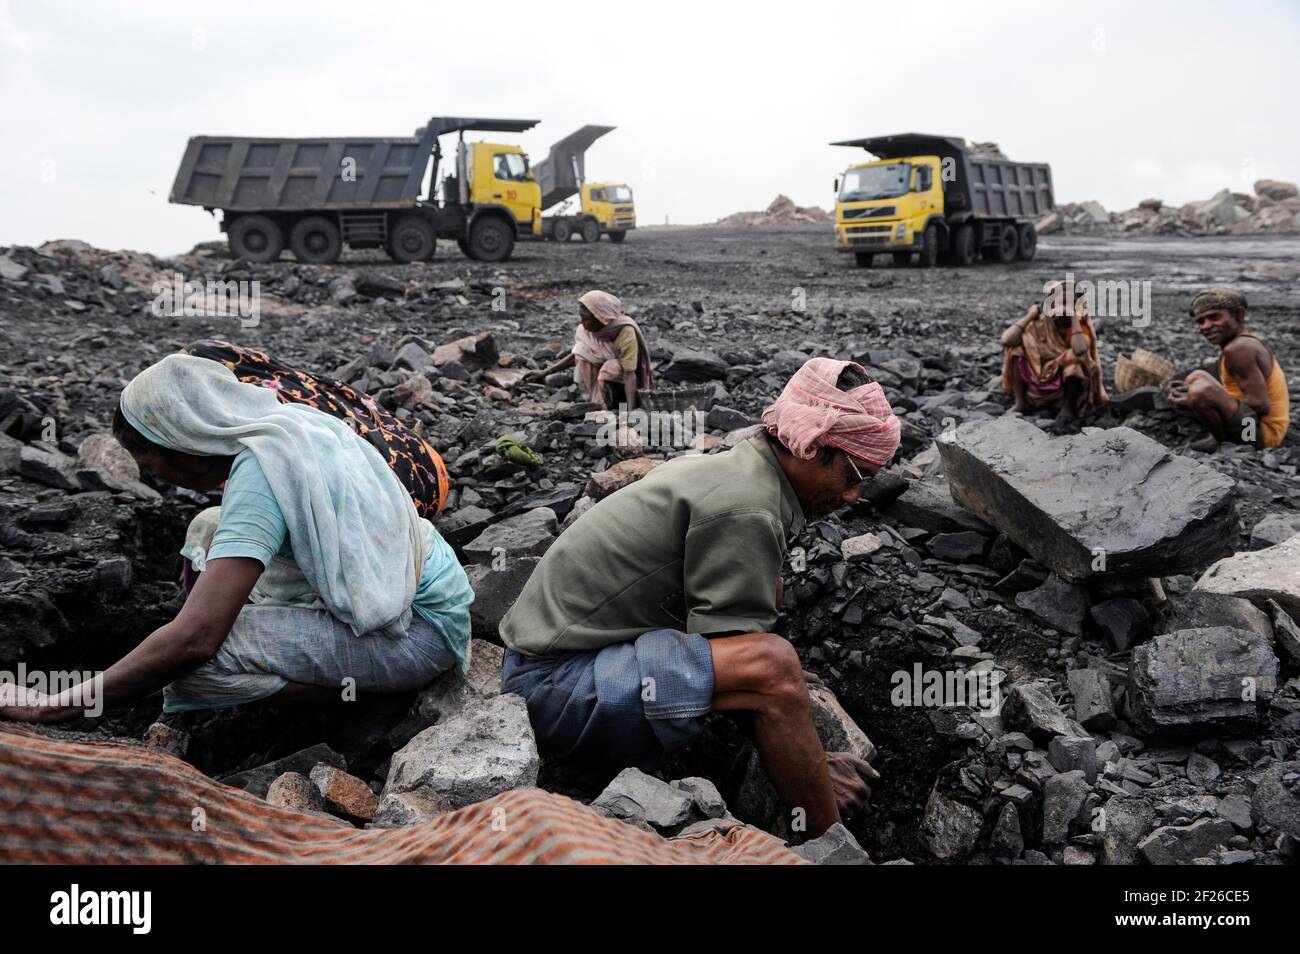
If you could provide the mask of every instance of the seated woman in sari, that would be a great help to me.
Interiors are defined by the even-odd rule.
[[[1056,406],[1059,420],[1067,420],[1084,416],[1108,404],[1109,398],[1103,384],[1095,331],[1088,310],[1086,297],[1080,292],[1072,307],[1067,307],[1058,295],[1049,295],[1043,302],[1032,305],[1024,317],[1013,323],[1000,338],[1004,350],[1003,373],[1003,390],[1014,395],[1013,412]]]
[[[364,691],[393,692],[418,688],[452,667],[468,668],[470,585],[450,547],[417,512],[409,493],[376,448],[338,418],[302,403],[283,404],[273,389],[243,382],[223,362],[177,353],[139,373],[122,392],[113,433],[139,463],[157,479],[205,493],[225,483],[221,508],[202,512],[192,525],[184,552],[199,572],[178,617],[155,631],[103,674],[98,699],[111,707],[164,688],[164,712],[216,708],[268,699],[344,700]],[[75,688],[55,698],[26,698],[0,709],[0,717],[51,723],[83,714]]]
[[[653,387],[654,379],[650,355],[640,328],[633,319],[623,313],[621,300],[603,291],[592,290],[579,297],[579,321],[571,354],[545,369],[532,372],[523,380],[536,383],[555,373],[573,367],[575,380],[586,398],[612,408],[625,404],[629,412],[637,410],[637,388],[649,389]]]

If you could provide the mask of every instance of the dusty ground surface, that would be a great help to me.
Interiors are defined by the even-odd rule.
[[[993,381],[1001,366],[997,335],[1057,278],[1151,282],[1151,323],[1138,328],[1126,317],[1100,321],[1107,385],[1117,356],[1142,347],[1188,370],[1215,356],[1186,314],[1191,292],[1210,283],[1238,287],[1250,300],[1250,322],[1300,382],[1300,238],[1134,239],[1044,238],[1034,262],[963,269],[896,267],[883,255],[870,270],[834,253],[826,227],[787,229],[662,228],[634,231],[623,245],[524,243],[505,265],[473,264],[444,242],[434,263],[407,267],[356,252],[332,268],[282,263],[252,267],[216,256],[169,261],[62,246],[7,251],[29,273],[20,280],[0,282],[0,386],[29,410],[22,441],[36,441],[53,420],[59,448],[71,456],[89,434],[106,431],[121,386],[142,367],[192,341],[213,336],[268,351],[285,361],[329,374],[363,357],[360,383],[375,391],[406,377],[388,369],[402,340],[411,334],[432,345],[487,330],[514,367],[540,367],[568,344],[579,293],[595,286],[618,294],[639,319],[659,357],[685,348],[711,351],[723,361],[718,402],[754,420],[804,355],[907,351],[924,361],[919,384],[895,390],[917,431],[911,453],[923,451],[951,411],[1005,402]],[[1114,655],[1095,632],[1073,642],[1017,613],[988,588],[999,572],[926,558],[922,567],[885,564],[853,589],[818,552],[888,521],[865,507],[810,528],[800,542],[813,556],[807,569],[787,576],[785,632],[876,742],[883,779],[871,808],[849,826],[876,858],[929,858],[917,843],[917,827],[934,780],[966,750],[923,711],[889,705],[889,673],[935,656],[913,627],[934,597],[916,593],[916,571],[932,573],[970,602],[955,615],[985,636],[979,647],[1012,673],[1058,679],[1082,656]],[[0,476],[0,664],[102,669],[176,610],[179,543],[188,517],[209,501],[164,487],[159,501],[119,493],[75,494],[15,475]],[[576,396],[542,386],[513,389],[510,399],[485,397],[476,373],[468,383],[440,382],[438,405],[411,411],[460,479],[451,514],[468,491],[492,512],[516,507],[607,466],[607,452],[574,440],[571,426],[548,426],[550,402]],[[400,698],[359,717],[261,711],[210,716],[193,727],[192,761],[213,774],[255,765],[325,738],[358,758],[348,768],[381,768],[387,753],[374,740],[406,710]],[[151,282],[179,270],[192,277],[260,280],[264,296],[259,325],[243,328],[237,318],[160,318],[149,312]],[[1298,507],[1300,448],[1291,443],[1276,451],[1199,458],[1239,480],[1240,550],[1259,517]],[[712,774],[730,803],[744,770],[740,733],[722,726],[683,767]],[[547,459],[539,473],[484,477],[482,446],[497,435],[522,430]],[[1197,432],[1166,410],[1133,415],[1125,422],[1180,451]],[[85,729],[138,736],[158,713],[152,700]],[[339,276],[400,282],[404,289],[336,296]],[[555,786],[583,795],[594,782],[543,772]],[[946,392],[960,396],[921,408],[917,400]],[[433,287],[455,278],[467,283],[457,294]],[[60,288],[34,279],[42,273],[58,277]],[[1107,414],[1093,423],[1113,427],[1120,419]]]

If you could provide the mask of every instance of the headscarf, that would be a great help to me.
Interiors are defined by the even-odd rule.
[[[603,327],[597,332],[590,332],[578,322],[572,352],[579,362],[575,369],[575,379],[586,389],[591,400],[602,401],[604,382],[622,382],[624,373],[613,347],[613,342],[626,326],[633,328],[636,336],[638,349],[636,374],[638,389],[654,388],[654,373],[649,350],[643,334],[637,323],[623,312],[622,303],[616,296],[600,290],[591,290],[580,296],[579,300]]]
[[[881,385],[875,381],[844,392],[835,385],[840,375],[849,366],[865,373],[863,367],[853,362],[817,357],[809,360],[793,375],[776,401],[763,412],[762,422],[795,457],[810,460],[823,445],[828,445],[880,466],[888,464],[899,447],[901,423],[894,414]]]
[[[1244,311],[1247,307],[1246,297],[1241,293],[1235,290],[1223,287],[1211,287],[1200,291],[1193,296],[1190,306],[1189,313],[1194,318],[1205,312],[1220,310],[1234,311],[1239,308]]]
[[[579,297],[579,303],[586,307],[601,324],[606,326],[620,318],[624,317],[621,300],[615,296],[601,290],[590,290]]]
[[[285,519],[295,561],[328,610],[360,636],[377,632],[394,638],[406,632],[426,550],[420,521],[408,493],[377,451],[335,417],[302,404],[282,404],[272,390],[240,382],[225,364],[179,353],[167,357],[138,374],[124,389],[120,404],[124,417],[137,431],[156,444],[175,451],[203,456],[232,456],[251,450],[265,475]]]

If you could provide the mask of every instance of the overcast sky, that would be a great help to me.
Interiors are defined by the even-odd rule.
[[[0,176],[0,246],[76,237],[100,246],[171,254],[220,236],[214,220],[200,209],[166,202],[188,136],[200,134],[272,136],[408,135],[431,114],[542,119],[533,131],[513,139],[539,160],[553,141],[588,122],[619,127],[587,153],[588,178],[624,180],[633,187],[642,224],[707,222],[732,212],[763,207],[779,192],[804,205],[831,207],[833,178],[863,152],[828,146],[831,140],[916,130],[997,142],[1011,159],[1051,162],[1059,202],[1096,198],[1109,208],[1128,208],[1149,195],[1173,204],[1206,197],[1224,187],[1247,192],[1255,178],[1300,179],[1300,124],[1296,120],[1296,59],[1300,49],[1300,2],[1007,2],[704,3],[511,2],[241,2],[223,3],[0,0],[0,131],[6,175]]]

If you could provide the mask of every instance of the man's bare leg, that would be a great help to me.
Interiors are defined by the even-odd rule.
[[[1239,401],[1230,395],[1214,377],[1202,370],[1197,370],[1187,377],[1188,407],[1209,432],[1209,437],[1191,444],[1192,449],[1211,451],[1217,450],[1219,444],[1225,440],[1233,440],[1237,437],[1228,433],[1229,423],[1238,412]]]
[[[710,639],[715,679],[713,710],[746,710],[754,712],[754,739],[763,767],[786,806],[805,810],[810,837],[817,837],[841,819],[827,758],[812,721],[811,707],[804,675],[796,652],[787,640],[768,632]]]

